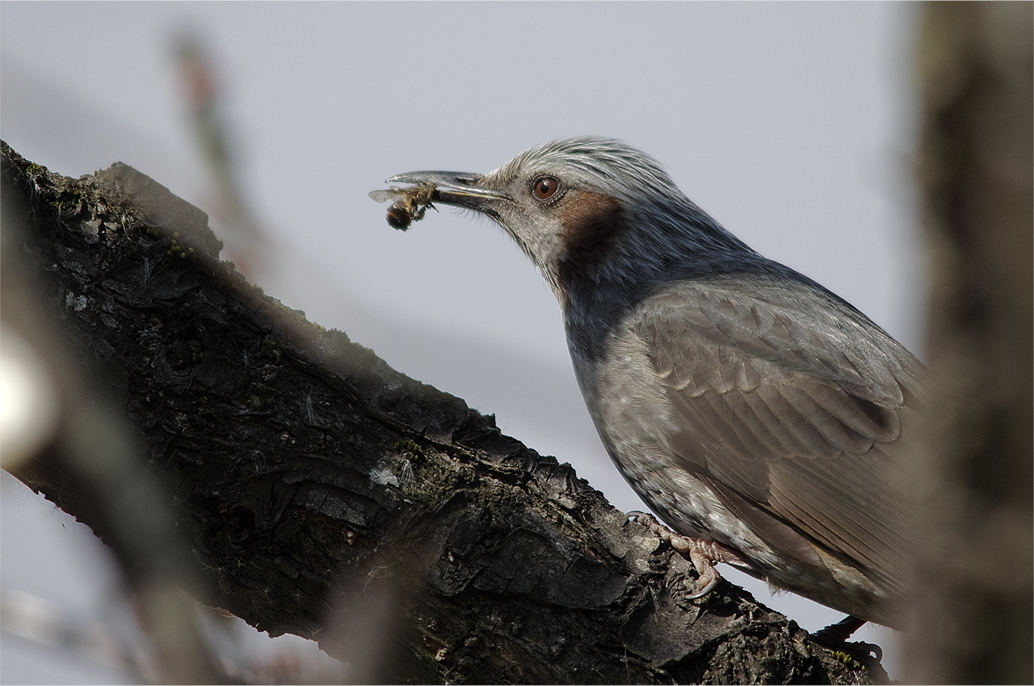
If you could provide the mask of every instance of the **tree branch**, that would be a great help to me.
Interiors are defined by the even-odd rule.
[[[726,582],[704,600],[689,600],[696,574],[691,565],[611,506],[567,465],[539,455],[497,430],[494,420],[468,408],[462,400],[407,378],[339,331],[323,329],[263,293],[217,257],[220,246],[207,227],[207,215],[122,163],[74,181],[26,161],[4,144],[2,176],[5,234],[14,217],[26,228],[14,250],[44,276],[38,315],[53,316],[86,363],[100,366],[112,393],[139,435],[148,472],[168,488],[161,495],[190,551],[191,592],[273,635],[289,632],[315,639],[330,654],[369,669],[358,678],[407,682],[872,682],[887,676],[862,643],[851,656],[816,645],[805,631]],[[82,495],[69,486],[67,468],[44,453],[15,474],[115,544]]]

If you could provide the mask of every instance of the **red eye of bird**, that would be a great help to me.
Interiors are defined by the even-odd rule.
[[[559,182],[554,177],[541,177],[536,179],[533,185],[533,192],[536,198],[540,200],[546,200],[554,196],[559,187]]]

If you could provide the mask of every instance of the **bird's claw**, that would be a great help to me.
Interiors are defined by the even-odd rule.
[[[729,548],[718,542],[695,538],[679,534],[662,524],[651,514],[635,511],[628,513],[629,521],[635,521],[644,525],[654,534],[669,545],[685,559],[689,560],[698,573],[698,590],[689,596],[690,599],[706,597],[723,578],[714,565],[720,562],[741,565],[747,564],[742,558]]]
[[[688,596],[688,599],[693,599],[702,598],[710,594],[722,579],[721,575],[715,567],[712,561],[697,553],[693,553],[689,556],[691,562],[697,570],[698,574],[698,590]]]
[[[844,643],[856,631],[867,622],[866,621],[855,617],[850,614],[843,619],[820,630],[814,633],[813,636],[818,641],[828,645],[833,645]]]

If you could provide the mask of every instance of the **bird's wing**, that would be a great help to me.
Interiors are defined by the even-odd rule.
[[[778,546],[786,525],[803,531],[826,548],[893,583],[898,577],[905,544],[897,527],[902,504],[895,494],[892,470],[901,446],[899,440],[918,410],[922,364],[903,347],[859,313],[819,289],[800,283],[757,278],[749,285],[735,279],[717,278],[706,281],[682,281],[646,299],[636,310],[631,322],[675,410],[678,429],[661,438],[683,466],[716,485],[718,496],[764,538]]]

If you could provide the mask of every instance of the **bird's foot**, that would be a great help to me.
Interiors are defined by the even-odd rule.
[[[831,645],[835,644],[844,643],[856,631],[867,622],[851,615],[848,615],[843,619],[818,631],[813,634],[814,638],[823,643]]]
[[[735,551],[718,542],[681,535],[662,524],[651,514],[640,512],[628,512],[630,521],[637,521],[645,526],[684,558],[689,560],[697,571],[699,590],[688,597],[692,599],[699,598],[709,594],[722,579],[720,574],[714,565],[719,562],[744,566],[748,565]]]

